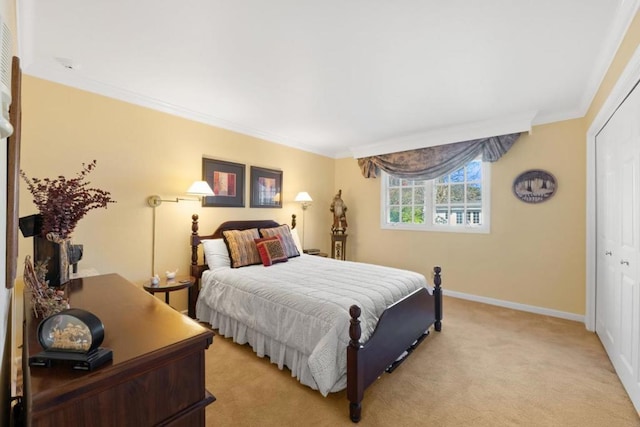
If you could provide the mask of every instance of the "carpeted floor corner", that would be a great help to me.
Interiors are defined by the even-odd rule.
[[[453,298],[445,298],[442,333],[433,332],[405,363],[392,374],[385,374],[365,392],[361,426],[577,426],[640,427],[640,418],[629,399],[596,335],[587,331],[581,323],[532,314]],[[348,405],[344,391],[323,397],[320,393],[298,383],[287,370],[281,371],[267,360],[258,358],[248,346],[241,346],[217,335],[206,353],[206,386],[218,399],[207,408],[207,426],[349,426]]]

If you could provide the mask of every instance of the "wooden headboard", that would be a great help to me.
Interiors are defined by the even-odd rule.
[[[191,275],[197,279],[201,277],[203,271],[208,268],[205,264],[198,265],[198,247],[202,240],[223,238],[223,231],[230,230],[244,230],[254,228],[270,228],[279,226],[280,224],[272,220],[238,220],[223,222],[211,235],[200,235],[198,221],[199,217],[196,213],[192,215],[191,252]],[[292,214],[292,229],[296,227],[296,215]]]

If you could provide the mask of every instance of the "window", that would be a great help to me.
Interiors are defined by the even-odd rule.
[[[382,228],[441,231],[468,232],[489,232],[490,218],[489,214],[490,188],[489,164],[475,158],[463,167],[449,174],[433,180],[411,180],[394,177],[386,173],[382,173]]]

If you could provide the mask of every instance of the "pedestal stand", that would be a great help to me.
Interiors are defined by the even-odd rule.
[[[342,260],[346,260],[346,246],[347,234],[339,234],[331,233],[331,258]]]

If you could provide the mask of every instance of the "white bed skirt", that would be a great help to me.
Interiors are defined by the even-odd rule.
[[[319,390],[308,364],[309,356],[259,332],[230,317],[221,314],[198,300],[196,307],[196,316],[198,320],[209,323],[213,329],[217,329],[219,334],[225,337],[232,338],[235,343],[243,345],[248,343],[260,358],[268,356],[273,364],[277,365],[281,371],[286,367],[291,371],[291,376],[296,378],[303,384],[315,390]],[[330,392],[336,392],[346,388],[346,373],[333,386]],[[325,397],[327,394],[322,393]]]

